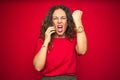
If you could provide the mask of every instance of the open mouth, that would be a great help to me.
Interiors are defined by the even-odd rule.
[[[63,25],[57,25],[57,30],[60,34],[63,30]]]

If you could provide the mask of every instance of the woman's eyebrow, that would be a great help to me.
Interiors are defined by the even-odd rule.
[[[59,17],[57,16],[52,16],[55,17]],[[67,17],[65,16],[60,16],[63,17]]]
[[[66,17],[66,15],[63,15],[63,17]]]

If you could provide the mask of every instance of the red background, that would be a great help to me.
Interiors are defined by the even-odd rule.
[[[118,1],[99,1],[91,0],[87,1],[83,0],[83,1],[75,0],[69,1],[71,0],[55,0],[47,1],[49,0],[37,1],[39,0],[33,1],[34,0],[28,1],[9,1],[5,0],[7,1],[1,1],[0,4],[0,80],[40,80],[40,73],[36,71],[35,70],[32,64],[33,57],[35,53],[34,53],[36,46],[36,44],[39,34],[40,25],[42,20],[47,13],[47,12],[50,8],[52,6],[56,4],[63,4],[69,7],[72,11],[76,9],[80,9],[84,12],[83,17],[83,23],[86,33],[88,40],[88,49],[87,53],[83,56],[79,56],[78,73],[78,80],[120,80],[120,37],[119,27],[120,23],[120,2]]]

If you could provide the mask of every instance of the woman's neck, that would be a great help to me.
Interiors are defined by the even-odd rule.
[[[65,38],[65,35],[55,35],[55,38]]]

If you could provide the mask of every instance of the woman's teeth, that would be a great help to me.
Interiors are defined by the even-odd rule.
[[[58,32],[62,32],[63,31],[63,27],[64,26],[61,25],[57,26],[58,30]]]

